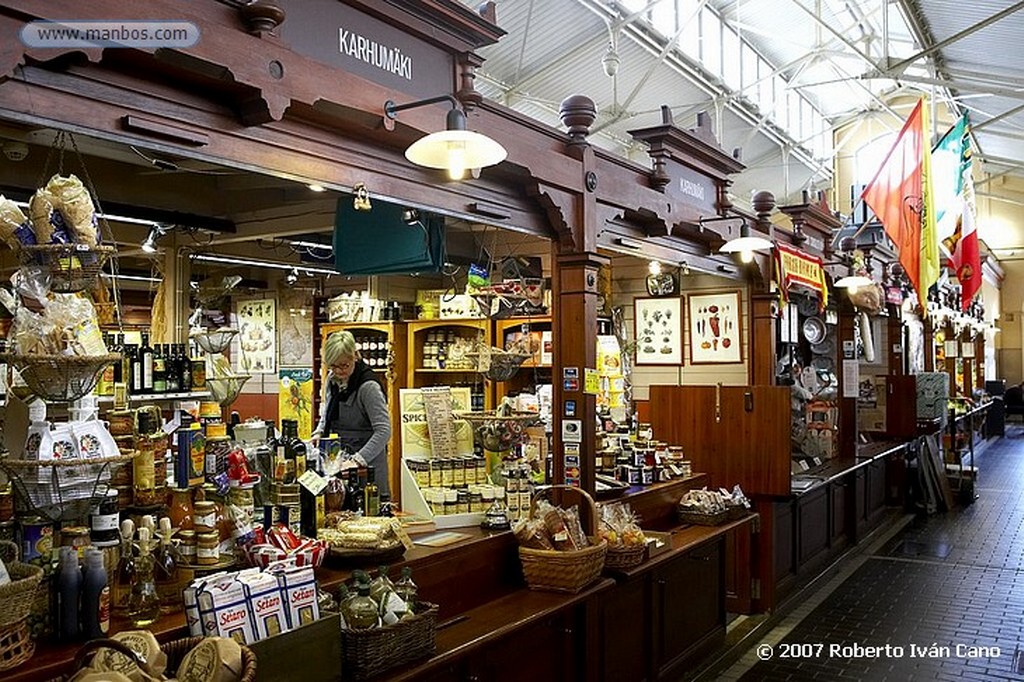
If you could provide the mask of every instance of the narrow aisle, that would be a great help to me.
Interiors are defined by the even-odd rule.
[[[1019,648],[1024,640],[1024,495],[1024,426],[1008,427],[1006,438],[990,441],[979,455],[978,499],[973,504],[942,514],[919,517],[854,562],[851,575],[831,581],[839,586],[825,596],[815,595],[821,602],[787,632],[777,627],[717,679],[731,680],[860,680],[871,682],[886,680],[1024,680],[1024,652]]]

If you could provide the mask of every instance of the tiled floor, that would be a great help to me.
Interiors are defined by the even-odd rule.
[[[947,513],[907,518],[904,523],[844,561],[824,586],[802,600],[800,604],[726,670],[706,670],[698,679],[757,681],[848,680],[870,682],[913,680],[1022,680],[1024,676],[1024,614],[1024,427],[1011,427],[1006,438],[989,441],[978,455],[977,501]]]

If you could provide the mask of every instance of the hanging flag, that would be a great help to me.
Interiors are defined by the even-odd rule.
[[[960,234],[952,253],[951,264],[961,285],[961,304],[963,312],[967,310],[974,296],[981,289],[982,277],[979,243],[976,226],[976,207],[971,168],[969,161],[965,174],[962,198],[963,206],[957,229]],[[970,151],[968,146],[968,160]]]
[[[917,104],[905,123],[895,142],[872,181],[865,188],[861,197],[882,223],[887,234],[897,247],[900,261],[917,293],[921,308],[927,314],[927,290],[938,279],[939,265],[931,181],[931,145],[927,142],[928,116],[923,98]]]
[[[962,197],[964,186],[964,172],[970,166],[969,153],[969,144],[968,117],[965,113],[936,144],[932,151],[933,184],[937,233],[939,239],[944,241],[954,233],[958,219],[961,213]]]

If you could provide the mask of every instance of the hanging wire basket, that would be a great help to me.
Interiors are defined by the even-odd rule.
[[[129,465],[140,451],[132,450],[115,456],[68,459],[36,460],[0,458],[0,468],[11,481],[17,498],[18,508],[40,516],[53,522],[80,520],[86,519],[92,507],[107,494],[113,469],[119,465]]]
[[[488,379],[494,381],[507,381],[516,375],[523,363],[531,358],[532,354],[526,354],[506,351],[492,346],[490,354],[490,366],[485,370],[477,370]],[[475,358],[479,367],[479,352],[469,352],[468,356]]]
[[[8,354],[0,354],[0,360],[14,367],[22,377],[32,394],[50,402],[71,402],[88,394],[93,390],[100,375],[106,367],[121,360],[121,355],[116,353],[93,356],[75,356],[44,354],[34,355]]]
[[[240,393],[243,386],[251,377],[251,375],[231,375],[233,376],[211,377],[206,377],[206,386],[210,391],[212,396],[222,407],[226,407],[233,403]]]
[[[50,290],[59,293],[74,293],[92,289],[100,276],[107,259],[116,252],[116,247],[103,245],[94,246],[73,243],[69,244],[23,245],[18,252],[22,265],[37,265],[48,269],[51,279]]]
[[[223,352],[229,345],[231,341],[238,333],[238,329],[217,329],[219,330],[197,332],[191,333],[190,336],[204,352],[214,354]]]
[[[534,425],[540,422],[540,415],[533,413],[516,413],[509,415],[501,415],[494,411],[484,411],[480,412],[456,412],[456,418],[468,421],[473,428],[474,436],[482,444],[485,449],[495,452],[504,451],[522,443],[527,436],[526,428]]]

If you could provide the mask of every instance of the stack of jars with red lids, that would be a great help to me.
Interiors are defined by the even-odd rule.
[[[297,566],[320,566],[328,549],[328,544],[324,541],[295,534],[287,524],[277,523],[265,531],[261,527],[256,527],[254,541],[246,546],[246,553],[251,565],[265,568],[273,562],[288,558],[292,558]]]

